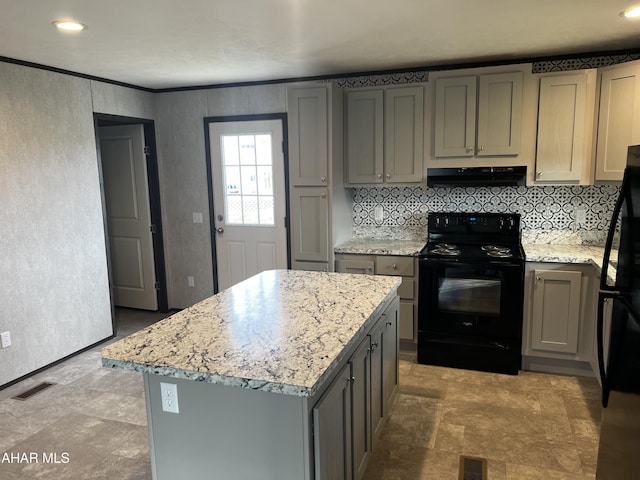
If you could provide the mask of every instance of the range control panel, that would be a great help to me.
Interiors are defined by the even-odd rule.
[[[520,226],[520,214],[492,213],[481,213],[439,212],[437,213],[430,213],[428,217],[428,225],[429,233],[487,233],[511,235],[519,236]]]

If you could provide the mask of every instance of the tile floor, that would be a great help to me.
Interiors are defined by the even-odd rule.
[[[595,479],[600,414],[598,383],[593,379],[521,372],[517,377],[419,365],[413,355],[403,354],[400,367],[401,389],[388,423],[381,436],[365,476],[366,480],[457,480],[460,454],[488,459],[488,480],[572,480]],[[0,392],[0,480],[53,479],[57,480],[108,479],[151,479],[143,386],[139,374],[101,368],[100,361],[101,345]],[[119,339],[163,317],[124,310],[118,331]],[[55,385],[25,401],[10,398],[41,381],[51,381]],[[5,454],[37,455],[38,461],[2,462]],[[49,457],[49,463],[43,462],[43,454]]]

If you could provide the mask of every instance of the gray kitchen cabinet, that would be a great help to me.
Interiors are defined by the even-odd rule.
[[[396,394],[399,383],[399,375],[397,358],[399,354],[398,339],[398,308],[391,306],[383,315],[382,319],[377,328],[374,328],[371,334],[371,369],[372,373],[371,390],[371,418],[372,448],[374,448],[381,433],[384,421],[388,416]]]
[[[591,372],[591,361],[595,315],[594,275],[592,267],[587,265],[571,265],[547,263],[527,263],[525,281],[525,301],[523,339],[523,368],[558,373],[586,374]]]
[[[591,183],[591,168],[592,160],[591,151],[595,98],[595,70],[586,70],[579,73],[549,75],[539,77],[539,92],[535,168],[535,183],[574,183],[587,184]]]
[[[443,78],[435,79],[435,157],[471,157],[514,155],[519,154],[522,102],[523,72],[511,72]]]
[[[599,108],[597,134],[595,180],[616,181],[622,180],[623,172],[626,165],[628,145],[640,144],[640,62],[636,61],[600,69],[600,79]]]
[[[327,188],[316,188],[307,187],[291,189],[291,217],[292,258],[297,261],[307,261],[328,263],[329,259],[329,204]]]
[[[372,452],[371,420],[372,374],[371,369],[372,343],[369,335],[350,359],[352,388],[352,410],[351,414],[353,429],[352,428],[353,462],[354,478],[357,480],[362,479]]]
[[[289,179],[291,264],[292,268],[326,271],[332,271],[334,267],[332,246],[351,237],[352,197],[343,187],[343,141],[342,90],[333,83],[292,85],[287,88],[287,102],[289,146]]]
[[[289,152],[290,182],[292,186],[326,186],[328,182],[330,157],[328,128],[329,122],[328,96],[330,92],[324,86],[302,86],[288,89],[288,98]]]
[[[417,304],[417,258],[412,256],[374,255],[352,254],[336,254],[335,268],[336,272],[402,276],[402,283],[398,289],[398,293],[400,297],[398,331],[400,340],[415,341],[415,335],[418,309]]]
[[[581,272],[575,271],[535,270],[532,319],[532,349],[577,354],[580,318]]]
[[[316,480],[349,480],[353,479],[352,462],[351,391],[351,365],[347,363],[325,392],[313,409],[315,473]]]
[[[315,480],[361,480],[367,467],[376,441],[388,418],[391,406],[397,394],[398,378],[398,353],[397,322],[398,302],[391,302],[349,359],[346,365],[323,394],[313,409],[313,427],[315,466]]]
[[[419,183],[423,178],[424,124],[424,87],[419,85],[370,90],[355,90],[347,92],[346,125],[346,151],[347,155],[346,184]]]

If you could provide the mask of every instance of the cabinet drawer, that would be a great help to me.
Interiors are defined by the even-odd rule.
[[[373,260],[361,260],[341,259],[336,261],[336,271],[340,273],[365,274],[374,274],[374,264]]]
[[[412,300],[414,299],[415,291],[414,287],[415,283],[413,278],[403,278],[401,284],[398,289],[398,294],[401,299]]]
[[[414,261],[413,257],[391,256],[378,256],[376,259],[376,274],[385,275],[407,276],[409,277],[414,276]]]

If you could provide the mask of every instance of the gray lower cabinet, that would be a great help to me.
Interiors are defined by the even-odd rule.
[[[581,369],[590,370],[595,314],[594,277],[591,266],[552,264],[527,264],[526,285],[525,326],[523,334],[523,347],[524,367],[549,365],[549,371],[560,373],[580,373]],[[543,359],[553,359],[548,363]]]
[[[313,409],[313,437],[315,464],[315,480],[359,480],[363,477],[375,445],[389,414],[390,409],[397,394],[399,376],[398,367],[398,301],[393,301],[367,336],[359,345],[347,363],[323,394]]]
[[[417,323],[417,293],[418,278],[417,257],[409,256],[352,254],[336,254],[336,260],[335,271],[344,273],[402,276],[402,283],[397,291],[400,297],[399,330],[399,339],[414,342]]]
[[[353,478],[351,448],[352,437],[351,416],[351,365],[347,364],[329,387],[313,409],[314,436],[315,478],[325,480],[340,480]]]

